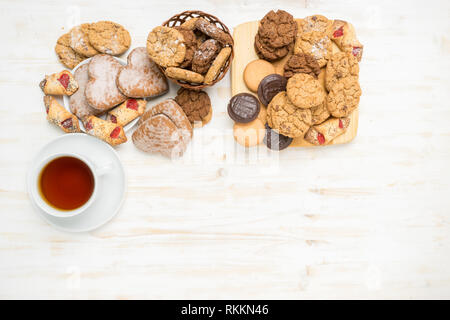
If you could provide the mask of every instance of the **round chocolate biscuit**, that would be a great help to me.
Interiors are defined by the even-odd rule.
[[[254,95],[247,93],[239,93],[231,98],[227,108],[230,118],[239,123],[247,123],[252,121],[256,119],[260,111],[260,104],[258,100]]]
[[[266,131],[263,141],[269,149],[277,151],[280,151],[287,148],[292,142],[293,138],[288,137],[278,133],[278,132],[269,127],[270,126],[266,123],[265,125]]]
[[[287,80],[286,78],[278,74],[270,74],[262,79],[258,87],[257,91],[259,99],[264,106],[268,106],[272,98],[280,92],[286,90]]]

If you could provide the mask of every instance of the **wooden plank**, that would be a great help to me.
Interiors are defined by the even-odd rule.
[[[233,35],[235,43],[235,56],[232,63],[232,67],[231,71],[232,75],[232,95],[243,92],[253,93],[246,87],[243,77],[243,73],[245,68],[248,63],[258,58],[254,49],[254,38],[257,32],[259,21],[253,21],[251,22],[244,23],[235,27]],[[351,121],[348,130],[343,134],[330,142],[329,145],[342,144],[352,141],[357,135],[359,112],[358,108],[350,114]],[[301,137],[295,138],[290,147],[311,147],[313,146]],[[292,53],[291,52],[288,56],[274,63],[277,73],[283,75],[283,66]],[[297,19],[298,23],[302,19]]]

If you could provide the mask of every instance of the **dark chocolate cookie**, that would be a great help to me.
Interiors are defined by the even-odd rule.
[[[297,24],[292,15],[285,11],[281,10],[275,12],[272,10],[265,15],[261,21],[259,26],[258,33],[262,41],[272,48],[279,48],[284,47],[294,42],[297,31]]]
[[[258,87],[257,91],[259,99],[264,106],[268,106],[273,97],[280,92],[286,90],[287,80],[286,78],[278,74],[270,74],[262,79]]]
[[[288,137],[281,134],[280,134],[271,128],[270,128],[268,124],[267,123],[265,124],[266,132],[263,141],[269,149],[277,151],[280,151],[286,148],[292,143],[293,139],[293,138]]]
[[[301,53],[295,54],[290,57],[286,63],[284,67],[284,76],[287,78],[293,77],[292,76],[297,73],[303,73],[311,75],[317,79],[320,72],[320,67],[314,57],[308,54]]]
[[[258,100],[254,95],[247,93],[241,93],[232,97],[229,103],[227,108],[230,118],[239,123],[247,123],[252,121],[256,119],[260,111],[260,104]]]
[[[202,43],[197,49],[194,54],[192,62],[192,71],[202,74],[206,73],[221,49],[221,45],[218,41],[213,39],[209,39]]]

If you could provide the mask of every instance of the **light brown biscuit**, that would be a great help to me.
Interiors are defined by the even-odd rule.
[[[318,106],[322,103],[325,98],[325,93],[320,84],[318,80],[311,76],[307,74],[302,73],[298,73],[293,76],[288,80],[286,88],[288,98],[296,107],[304,109],[310,108]]]
[[[78,89],[78,85],[73,76],[69,71],[63,69],[63,71],[49,75],[46,75],[44,79],[40,82],[39,86],[45,94],[54,95],[65,95],[70,96],[75,93]]]
[[[223,67],[224,67],[230,56],[232,51],[231,47],[224,47],[219,53],[211,65],[209,69],[204,78],[204,83],[207,84],[211,84],[217,77],[220,73]]]
[[[88,37],[90,25],[89,23],[84,23],[84,24],[77,26],[73,28],[69,31],[70,41],[70,46],[73,50],[79,54],[87,57],[91,57],[99,53],[89,42],[89,35]]]
[[[106,120],[111,122],[120,126],[124,126],[143,114],[145,111],[147,102],[143,99],[134,99],[132,98],[127,100],[118,106],[109,111],[107,114]]]
[[[173,79],[185,81],[193,83],[203,83],[204,79],[204,76],[198,73],[184,69],[174,67],[170,67],[165,70],[165,72],[166,76]]]
[[[270,102],[267,109],[267,122],[270,128],[277,130],[281,134],[290,137],[302,137],[312,124],[312,117],[311,110],[307,109],[301,109],[292,104],[288,98],[286,92],[282,91],[277,94]]]
[[[195,25],[196,21],[200,18],[189,18],[191,19],[187,20],[179,26],[181,27],[188,30],[193,30],[195,29]]]
[[[114,55],[119,55],[127,51],[130,46],[131,42],[131,38],[129,32],[121,25],[114,22],[108,21],[99,21],[90,25],[88,35],[90,44],[99,52]]]
[[[349,115],[358,106],[361,94],[361,89],[359,85],[357,77],[347,77],[338,80],[333,86],[330,91],[328,95],[327,102],[327,107],[330,113],[335,117],[345,117]]]
[[[223,45],[229,45],[233,44],[233,40],[231,36],[212,23],[203,18],[200,18],[195,21],[195,28],[200,31],[202,32],[211,38],[216,40],[218,41]]]
[[[243,78],[245,83],[249,90],[254,91],[252,92],[257,92],[258,86],[262,79],[268,75],[276,73],[273,64],[265,60],[261,59],[257,59],[252,61],[248,63],[244,71]]]
[[[233,127],[233,131],[234,139],[241,145],[245,147],[250,147],[258,145],[262,143],[265,135],[265,127],[263,122],[259,119],[256,119],[251,122],[247,123],[235,123]]]
[[[192,71],[202,74],[205,74],[208,70],[221,49],[221,45],[217,40],[213,39],[209,39],[202,43],[197,49],[194,54],[192,62]]]
[[[60,105],[54,97],[45,94],[44,99],[44,103],[47,115],[47,120],[51,123],[55,124],[65,132],[68,133],[73,133],[80,132],[79,122],[76,116],[67,111],[64,107]]]
[[[320,15],[313,15],[307,17],[303,19],[302,20],[300,24],[300,30],[303,34],[304,33],[315,31],[320,32],[326,34],[328,34],[331,29],[333,21],[329,20],[324,16]]]
[[[312,124],[315,125],[319,124],[323,122],[330,117],[330,114],[327,108],[327,99],[324,99],[323,103],[316,107],[314,107],[310,109],[312,114]]]
[[[184,61],[186,54],[186,47],[182,33],[173,28],[158,26],[149,33],[147,40],[147,51],[151,59],[159,65],[163,67],[175,67],[180,65]]]
[[[76,115],[79,119],[83,121],[87,117],[91,115],[98,115],[103,112],[91,107],[88,103],[85,95],[85,91],[86,85],[89,79],[88,70],[90,64],[82,64],[74,73],[74,77],[78,84],[79,88],[69,99],[69,106],[72,113]]]
[[[90,60],[88,71],[90,80],[87,83],[85,91],[85,95],[89,105],[98,110],[105,111],[119,104],[126,100],[126,96],[121,93],[117,87],[116,82],[117,76],[122,67],[122,66],[115,58],[110,55],[104,54],[98,54]]]
[[[139,98],[159,96],[167,92],[169,88],[166,77],[158,67],[148,56],[146,48],[140,47],[132,50],[128,56],[127,61],[127,65],[120,69],[116,81],[118,89],[125,95],[128,97]]]
[[[87,57],[77,53],[70,46],[70,37],[69,33],[67,33],[58,38],[57,42],[55,46],[55,51],[61,63],[68,68],[72,69],[78,65],[81,62],[87,58]]]
[[[330,119],[318,125],[311,127],[305,135],[304,139],[308,142],[315,145],[325,145],[330,143],[334,139],[344,133],[347,129],[350,123],[350,118],[330,118]]]
[[[156,105],[150,109],[143,115],[139,121],[139,126],[133,134],[132,139],[136,147],[145,152],[156,153],[160,153],[165,156],[171,158],[181,156],[184,152],[192,137],[193,132],[191,124],[181,108],[174,100],[170,99]]]
[[[96,117],[92,115],[86,118],[84,122],[86,133],[102,140],[113,146],[115,146],[126,142],[127,138],[123,129],[123,127],[113,123]]]
[[[299,36],[298,36],[294,46],[294,54],[305,53],[313,56],[321,67],[325,66],[332,52],[332,45],[331,41],[327,35],[323,33],[316,31],[311,31],[313,32],[303,33]]]
[[[358,77],[359,71],[359,67],[358,62],[356,57],[351,54],[347,52],[339,52],[331,56],[328,62],[326,67],[326,71],[325,82],[327,90],[330,91],[333,86],[339,79],[351,76],[354,76]]]

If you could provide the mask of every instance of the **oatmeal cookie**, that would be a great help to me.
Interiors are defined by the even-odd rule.
[[[185,81],[193,83],[203,83],[204,79],[204,76],[198,73],[188,70],[175,67],[170,67],[165,70],[165,72],[166,76],[173,79]]]
[[[347,52],[340,52],[332,55],[329,60],[326,67],[325,82],[327,90],[330,91],[333,86],[339,79],[344,78],[350,76],[354,76],[358,77],[359,71],[359,67],[358,62],[356,57],[351,54]]]
[[[327,101],[327,107],[330,113],[335,117],[344,117],[349,115],[358,106],[361,94],[361,89],[359,85],[357,77],[347,77],[341,79],[337,81],[331,89],[328,96]]]
[[[91,57],[99,53],[90,43],[88,33],[89,35],[90,23],[86,23],[73,28],[69,31],[70,41],[70,46],[75,52],[79,54],[87,57]]]
[[[310,75],[302,73],[298,73],[293,76],[288,80],[286,88],[288,98],[295,106],[299,108],[306,109],[318,106],[322,103],[325,98],[325,93],[320,84],[320,82]]]
[[[263,59],[270,61],[275,61],[280,59],[284,57],[288,54],[292,47],[292,43],[289,45],[278,48],[274,48],[269,46],[263,42],[260,38],[259,33],[257,33],[255,37],[255,40],[254,45],[255,51],[260,58]]]
[[[294,54],[303,53],[312,55],[315,58],[319,65],[321,67],[325,66],[332,52],[332,45],[331,41],[328,36],[323,33],[316,31],[311,31],[313,32],[303,33],[298,37],[295,43],[294,50]]]
[[[211,110],[211,102],[209,97],[207,93],[203,91],[193,90],[182,88],[180,88],[177,93],[175,100],[178,104],[181,107],[191,123],[191,124],[198,123],[203,123],[205,119],[209,114]]]
[[[223,45],[229,45],[233,44],[233,40],[231,36],[219,28],[214,24],[209,22],[202,18],[200,18],[195,21],[195,28],[205,34],[211,38],[216,40],[218,41]]]
[[[191,18],[183,23],[180,27],[184,29],[190,30],[194,30],[195,29],[195,25],[196,21],[200,18]]]
[[[114,55],[119,55],[127,51],[130,46],[131,42],[131,38],[129,32],[122,26],[114,22],[108,21],[100,21],[90,25],[88,34],[91,45],[99,52]]]
[[[204,81],[205,84],[210,84],[215,80],[226,63],[232,51],[231,47],[224,47],[219,53],[213,62],[211,66],[205,76]]]
[[[87,57],[76,52],[70,47],[70,34],[66,33],[59,38],[55,46],[55,51],[61,63],[68,68],[72,69],[85,59],[87,59]]]
[[[281,10],[275,12],[272,10],[264,16],[259,25],[258,32],[261,41],[271,48],[279,48],[287,46],[291,44],[294,40],[297,33],[297,24],[292,15],[285,11]]]
[[[221,49],[221,45],[218,41],[213,39],[209,39],[201,44],[195,52],[192,62],[192,71],[202,74],[205,74],[208,70]]]
[[[181,27],[175,27],[175,29],[179,31],[183,36],[186,46],[186,52],[184,60],[180,65],[180,68],[190,68],[191,66],[194,55],[197,49],[197,40],[195,35],[193,31],[189,29],[185,29]]]
[[[323,122],[330,117],[330,114],[327,108],[327,99],[324,99],[324,102],[318,106],[310,109],[312,114],[312,124],[314,125],[319,124]]]
[[[283,91],[276,95],[269,104],[267,111],[267,118],[268,124],[271,128],[276,130],[281,134],[290,137],[302,137],[310,127],[312,123],[312,119],[311,110],[307,109],[300,109],[293,105],[289,99],[285,91]]]
[[[320,68],[317,62],[314,57],[308,54],[299,53],[291,56],[284,66],[284,76],[287,78],[293,77],[292,76],[297,73],[303,73],[308,74],[316,78],[317,78],[320,72]]]
[[[184,61],[186,54],[186,46],[183,35],[177,30],[173,28],[158,26],[149,33],[147,40],[147,51],[151,59],[159,65],[163,67],[175,67],[180,65]]]
[[[315,31],[327,34],[331,29],[333,21],[328,20],[325,16],[319,15],[312,15],[302,19],[300,28],[302,33],[305,33]]]

